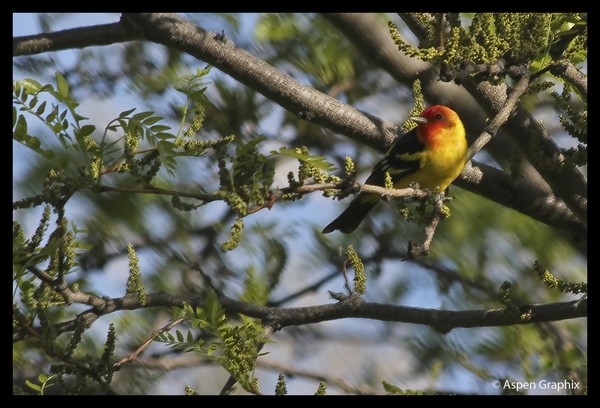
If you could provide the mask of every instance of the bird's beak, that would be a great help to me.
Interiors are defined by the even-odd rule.
[[[414,117],[409,117],[409,119],[417,123],[418,124],[425,124],[429,121],[425,118],[420,116],[412,116]]]

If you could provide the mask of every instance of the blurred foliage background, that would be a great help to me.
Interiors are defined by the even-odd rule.
[[[238,214],[222,201],[211,202],[187,212],[176,207],[168,195],[78,191],[65,203],[65,213],[78,243],[76,262],[66,279],[82,291],[110,297],[123,297],[128,279],[128,244],[135,248],[145,291],[190,296],[207,292],[205,280],[180,260],[195,260],[227,296],[287,307],[331,303],[328,291],[343,291],[339,248],[354,245],[365,265],[368,280],[365,301],[450,310],[502,308],[500,289],[504,281],[511,284],[511,297],[516,304],[552,303],[581,297],[545,287],[533,269],[536,261],[564,282],[587,281],[587,254],[565,237],[563,232],[464,189],[452,185],[451,216],[438,227],[429,257],[406,260],[407,241],[423,239],[423,226],[401,220],[393,203],[380,204],[354,235],[321,235],[320,230],[347,205],[315,193],[244,217],[245,228],[238,247],[228,252],[222,249]],[[478,327],[441,333],[428,326],[357,319],[346,319],[286,328],[273,334],[257,361],[255,373],[262,393],[273,394],[281,372],[285,377],[288,394],[314,394],[323,380],[328,394],[441,393],[496,394],[515,392],[492,387],[493,380],[578,382],[580,390],[524,390],[527,394],[582,393],[587,389],[587,319],[578,319],[503,327]],[[207,65],[185,53],[148,42],[138,41],[13,58],[13,82],[31,78],[41,84],[57,84],[56,71],[62,75],[80,114],[96,127],[92,139],[119,145],[119,132],[102,132],[122,112],[135,108],[163,118],[159,123],[178,129],[192,90],[199,92],[193,106],[202,106],[199,140],[214,141],[234,134],[236,139],[219,149],[233,157],[236,150],[260,136],[259,153],[303,146],[336,166],[335,173],[343,177],[345,155],[353,158],[362,182],[381,153],[317,125],[307,122],[214,68],[197,75]],[[388,121],[401,125],[415,103],[411,83],[402,83],[374,58],[366,57],[354,40],[328,17],[318,14],[182,14],[186,19],[226,38],[306,85]],[[60,393],[183,394],[187,385],[199,394],[218,394],[230,374],[201,353],[185,353],[156,342],[135,361],[116,372],[105,389],[89,379],[80,384],[66,375],[59,381],[51,379],[45,393]],[[85,331],[72,356],[82,366],[100,359],[111,329],[117,334],[112,363],[131,352],[172,317],[170,309],[152,308],[106,314]],[[21,141],[13,141],[13,202],[39,194],[57,162],[74,170],[82,156],[64,146],[46,125],[29,117],[28,131],[57,155],[50,160],[41,157],[39,150]],[[152,186],[203,193],[220,189],[217,147],[195,155],[183,155],[157,170]],[[62,361],[34,338],[21,338],[13,343],[13,392],[34,394],[40,390],[25,383],[43,384]],[[18,36],[118,21],[119,14],[14,14],[13,35]],[[582,146],[582,141],[570,135],[560,123],[561,109],[547,91],[526,94],[520,102],[546,129],[550,138],[564,151]],[[475,159],[514,175],[525,160],[506,134],[500,133]],[[574,13],[548,16],[547,39],[562,38],[588,18]],[[34,234],[43,214],[42,205],[12,211],[26,238]],[[71,319],[87,308],[55,304],[45,307],[44,319],[56,323]],[[385,26],[391,20],[406,41],[418,45],[418,35],[397,15],[377,14],[372,21]],[[288,157],[276,157],[273,186],[286,187],[288,171],[297,171],[298,162]],[[25,314],[36,308],[22,299],[27,272],[13,283],[13,305]],[[104,174],[101,183],[121,188],[135,188],[140,180],[122,173]],[[532,70],[542,68],[553,44],[545,40],[528,63]],[[587,54],[579,52],[571,61],[587,75]],[[588,103],[572,93],[572,109],[585,112]],[[546,74],[552,90],[561,93],[565,82]],[[451,15],[467,27],[477,18],[472,14]],[[152,137],[141,138],[137,149],[152,148]],[[65,333],[52,341],[64,345],[73,340]],[[470,130],[471,142],[485,127]],[[576,166],[585,176],[587,158]],[[586,27],[571,38],[587,37]],[[40,284],[30,278],[31,291]],[[429,96],[426,104],[440,103]]]

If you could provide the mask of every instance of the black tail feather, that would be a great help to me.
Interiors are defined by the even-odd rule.
[[[350,204],[347,209],[343,212],[334,220],[322,230],[322,233],[329,233],[338,230],[343,233],[347,234],[353,232],[361,223],[369,212],[379,200],[369,200],[370,197],[364,196],[361,194],[354,200]]]

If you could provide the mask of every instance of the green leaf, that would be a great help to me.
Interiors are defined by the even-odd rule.
[[[54,121],[58,114],[58,106],[54,106],[52,110],[45,119],[47,123],[50,123]]]
[[[206,350],[206,354],[210,357],[218,350],[218,345],[214,343],[208,346]]]
[[[150,127],[150,129],[152,132],[159,133],[171,129],[171,127],[166,125],[154,125]]]
[[[382,382],[384,389],[388,392],[396,394],[402,394],[404,393],[402,389],[389,383],[384,380]]]
[[[219,326],[222,324],[226,323],[224,312],[220,303],[217,295],[215,291],[208,291],[205,301],[205,309],[207,316],[207,320],[212,324]]]
[[[83,116],[73,111],[72,113],[74,118],[77,122],[80,122],[84,120],[88,120],[89,118]]]
[[[193,92],[189,94],[190,99],[196,102],[201,101],[206,89],[208,89],[205,87]]]
[[[27,92],[29,94],[35,94],[39,93],[42,88],[42,85],[37,81],[31,78],[25,78],[24,80],[20,81],[19,82]]]
[[[119,118],[127,117],[130,114],[136,110],[136,108],[132,108],[132,109],[124,111],[119,114]]]
[[[199,68],[197,69],[196,76],[197,77],[199,78],[205,76],[209,74],[212,68],[212,66],[210,65],[208,65],[201,69]]]
[[[27,122],[24,117],[25,116],[20,115],[22,116],[18,116],[13,136],[16,140],[21,141],[27,136]]]
[[[80,137],[84,137],[89,135],[93,133],[95,131],[96,127],[92,125],[84,125],[79,129],[78,134]]]
[[[29,108],[33,110],[37,104],[38,102],[38,100],[37,96],[35,97],[33,97],[28,103]]]
[[[136,114],[131,118],[134,120],[136,120],[142,122],[143,120],[144,119],[149,117],[153,115],[155,113],[151,111],[145,111]]]
[[[284,147],[280,147],[279,151],[271,151],[271,154],[274,156],[278,155],[292,157],[305,162],[321,170],[328,172],[335,170],[335,166],[332,164],[326,161],[324,157],[317,155],[309,155],[300,153],[293,149],[288,149]]]
[[[17,121],[13,134],[13,138],[24,145],[33,150],[37,153],[48,159],[54,158],[55,154],[52,150],[45,150],[41,148],[41,142],[39,138],[31,136],[27,134],[27,122],[23,116],[18,116]]]
[[[69,87],[68,83],[64,77],[61,73],[57,71],[55,74],[58,91],[59,94],[65,98],[69,96]]]
[[[38,379],[42,384],[47,382],[47,381],[51,379],[52,376],[49,375],[43,372],[39,374]]]
[[[41,144],[40,140],[38,138],[34,137],[27,137],[25,140],[25,144],[32,149],[36,151],[40,148]]]
[[[36,111],[36,115],[41,116],[42,116],[45,110],[46,105],[46,101],[45,101],[39,106],[38,107]]]
[[[127,121],[122,119],[118,119],[119,124],[124,132],[126,133],[129,132],[129,126]]]
[[[195,314],[194,310],[190,304],[188,303],[184,303],[183,307],[185,312],[185,315],[189,318],[193,318]]]
[[[155,137],[162,140],[175,139],[176,137],[176,136],[170,133],[161,132],[156,134],[155,133]]]
[[[40,392],[42,391],[42,387],[36,384],[35,384],[28,380],[25,381],[25,382],[28,387],[35,391]]]
[[[143,120],[142,119],[142,123],[147,126],[150,126],[162,120],[163,118],[159,116],[152,116],[148,118]]]
[[[43,85],[39,90],[39,92],[53,92],[54,88],[51,84],[45,84],[47,85]]]

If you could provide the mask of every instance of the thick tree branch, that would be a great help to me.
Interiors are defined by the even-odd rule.
[[[464,328],[511,325],[533,323],[543,321],[552,321],[587,316],[587,300],[557,303],[542,305],[530,305],[522,308],[522,312],[528,314],[531,318],[524,319],[518,314],[507,313],[506,309],[473,310],[457,311],[430,309],[364,302],[357,298],[353,297],[334,304],[295,308],[281,308],[268,311],[265,316],[263,310],[253,317],[261,318],[269,325],[280,329],[287,326],[300,325],[344,318],[366,318],[384,321],[420,324],[430,325],[444,334],[454,328]],[[244,308],[241,302],[229,299],[220,299],[227,310]]]
[[[564,78],[568,82],[576,87],[584,98],[587,100],[587,77],[578,70],[569,62],[564,61],[559,63],[553,64],[550,69],[550,72],[554,75]]]
[[[375,15],[371,13],[326,13],[321,15],[329,21],[348,38],[364,57],[375,63],[394,78],[399,83],[411,87],[417,78],[421,83],[423,93],[428,101],[450,106],[459,114],[466,128],[467,136],[479,134],[485,126],[486,117],[482,109],[465,89],[453,83],[439,81],[439,75],[436,67],[415,58],[411,58],[400,51],[392,39],[386,25]],[[380,151],[386,151],[387,145],[381,146]]]
[[[260,93],[301,118],[328,128],[374,147],[380,145],[382,133],[389,144],[397,135],[397,127],[375,117],[369,116],[333,98],[299,82],[244,50],[236,47],[232,42],[222,36],[205,30],[174,14],[127,14],[127,18],[139,26],[148,40],[185,52],[212,65]]]
[[[473,166],[468,164],[460,178],[455,181],[455,185],[476,193],[506,207],[511,208],[553,227],[566,231],[566,236],[582,253],[587,254],[587,227],[574,217],[569,207],[561,200],[552,194],[540,189],[537,185],[532,184],[529,180],[519,178],[513,179],[503,172],[493,167],[472,161]],[[478,185],[478,189],[473,191],[472,185]]]
[[[13,38],[13,56],[19,56],[30,55],[76,48],[85,48],[91,46],[109,45],[129,41],[137,40],[141,38],[140,33],[136,33],[129,24],[123,22],[71,29],[50,33],[44,33],[37,35],[18,37]]]
[[[221,294],[219,300],[227,313],[238,313],[251,317],[261,319],[265,325],[277,330],[294,325],[302,325],[346,318],[365,318],[385,321],[429,325],[444,333],[454,328],[466,328],[523,324],[587,317],[587,297],[575,301],[536,305],[527,305],[520,308],[520,313],[510,313],[505,309],[473,310],[455,311],[422,308],[365,302],[358,297],[352,296],[337,303],[305,307],[286,308],[255,305],[233,299]],[[62,294],[68,296],[71,303],[94,305],[92,309],[82,312],[75,319],[55,325],[56,334],[73,331],[82,320],[89,327],[100,317],[117,311],[159,307],[181,307],[185,301],[194,307],[203,306],[203,299],[173,295],[163,292],[148,294],[144,304],[135,295],[129,295],[119,298],[109,298],[78,292],[69,291]],[[23,340],[33,330],[40,333],[40,329],[30,326],[26,329],[16,330],[13,334],[13,342]],[[521,314],[528,316],[523,318]]]
[[[542,176],[549,184],[557,196],[567,204],[576,217],[580,219],[582,223],[587,224],[587,179],[574,167],[568,167],[564,164],[565,158],[541,124],[533,118],[523,109],[517,109],[514,116],[508,121],[507,125],[512,136],[522,138],[521,146],[525,148],[527,156]]]

